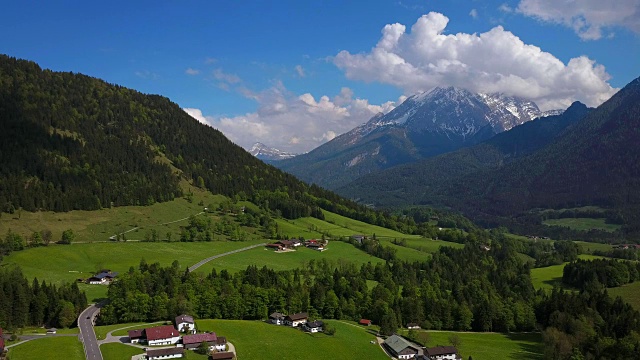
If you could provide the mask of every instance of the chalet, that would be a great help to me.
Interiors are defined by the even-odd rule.
[[[323,329],[323,325],[324,325],[322,321],[317,321],[309,322],[307,321],[303,326],[304,330],[308,332],[314,333],[321,332]]]
[[[372,324],[372,321],[367,319],[360,319],[359,323],[360,325],[369,326]]]
[[[184,315],[177,316],[175,319],[175,323],[177,331],[184,332],[194,334],[196,333],[196,330],[194,320],[192,316],[186,315],[182,314]]]
[[[210,359],[215,360],[230,360],[234,359],[234,353],[230,352],[218,352],[210,355]]]
[[[284,248],[288,249],[289,248],[293,248],[294,246],[294,242],[290,240],[280,240],[275,243],[280,245]]]
[[[284,323],[285,318],[284,314],[279,313],[277,312],[273,312],[269,317],[269,322],[271,322],[273,324],[279,325],[283,325]]]
[[[366,240],[367,238],[367,236],[365,235],[358,234],[356,235],[352,235],[351,238],[355,240],[360,244],[362,244],[363,240]]]
[[[130,330],[129,329],[128,334],[130,341],[130,343],[135,344],[139,343],[143,341],[144,341],[144,329],[139,329],[141,330]]]
[[[302,245],[302,241],[301,241],[297,239],[293,239],[291,240],[294,247],[298,247]]]
[[[408,323],[406,327],[408,328],[406,329],[420,329],[421,327],[416,323]]]
[[[383,346],[388,350],[391,356],[400,359],[411,359],[421,354],[421,348],[418,346],[397,335],[392,335],[383,342]]]
[[[277,251],[282,250],[285,248],[281,245],[276,243],[272,243],[270,244],[265,245],[266,248],[273,249]]]
[[[218,351],[225,351],[227,346],[227,341],[226,337],[220,336],[216,338],[218,339],[217,340],[216,342],[215,349]]]
[[[145,333],[148,345],[170,345],[177,344],[180,339],[180,334],[173,326],[169,325],[165,325],[145,329]]]
[[[112,272],[108,271],[110,272],[101,272],[87,279],[87,283],[97,285],[107,284],[111,283],[113,280],[118,274],[117,272]]]
[[[151,350],[147,350],[147,360],[160,360],[180,358],[184,358],[184,349],[176,347],[174,348],[167,348]]]
[[[296,327],[303,324],[307,322],[308,318],[308,314],[306,313],[295,313],[297,314],[287,315],[285,318],[285,325]]]
[[[182,341],[184,348],[188,350],[194,350],[198,348],[203,342],[207,343],[209,350],[213,350],[217,344],[217,335],[213,332],[211,333],[205,333],[189,335],[183,335]]]
[[[310,249],[321,251],[325,250],[324,249],[324,245],[320,243],[311,243],[313,244],[309,244],[306,246]]]
[[[456,348],[452,346],[437,346],[439,347],[427,348],[425,350],[425,357],[430,360],[457,360],[461,359],[457,352]]]

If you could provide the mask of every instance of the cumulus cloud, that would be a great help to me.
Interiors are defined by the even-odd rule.
[[[185,71],[186,74],[189,75],[197,75],[201,72],[199,70],[191,68],[187,68]]]
[[[503,3],[497,8],[501,11],[507,13],[512,13],[514,11],[507,3]]]
[[[295,67],[296,73],[297,73],[299,77],[305,77],[306,75],[306,74],[303,67],[300,65],[296,65]]]
[[[613,36],[612,29],[616,27],[624,27],[640,35],[640,0],[611,0],[607,1],[597,0],[522,0],[517,7],[517,11],[525,15],[544,21],[562,24],[573,29],[582,40],[597,40],[605,36]]]
[[[449,18],[437,12],[432,12],[418,19],[409,33],[404,25],[398,23],[386,25],[382,31],[382,37],[369,53],[352,54],[343,50],[334,57],[333,63],[344,71],[349,79],[390,84],[402,89],[407,94],[425,91],[437,86],[456,86],[479,92],[500,92],[533,100],[544,110],[569,106],[572,101],[579,100],[590,106],[597,106],[617,91],[608,84],[610,77],[603,66],[584,56],[573,58],[566,64],[550,53],[542,51],[539,47],[525,43],[512,33],[499,26],[481,34],[444,34]]]
[[[469,14],[472,18],[476,19],[478,17],[478,13],[476,9],[475,8],[471,10]]]
[[[258,102],[258,108],[256,112],[231,117],[225,116],[221,117],[205,116],[200,109],[187,108],[183,110],[202,123],[215,127],[236,143],[246,148],[250,148],[254,142],[260,142],[282,150],[300,153],[308,151],[365,122],[378,112],[387,112],[393,109],[397,103],[389,102],[379,105],[370,104],[366,99],[355,98],[351,89],[343,88],[339,94],[331,98],[327,96],[316,97],[308,93],[296,95],[287,90],[282,83],[277,82],[273,87],[260,92],[252,92],[246,88],[244,95]]]

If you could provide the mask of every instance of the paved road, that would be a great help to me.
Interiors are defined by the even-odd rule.
[[[267,244],[265,243],[260,243],[262,244],[258,244],[243,248],[224,253],[212,256],[201,261],[190,267],[189,268],[189,272],[192,272],[201,266],[212,260],[225,256],[244,251],[252,249],[258,247],[264,246]]]
[[[103,358],[98,344],[93,326],[93,322],[103,304],[94,304],[83,311],[78,318],[78,326],[80,330],[80,339],[84,346],[85,356],[87,360],[103,360]]]

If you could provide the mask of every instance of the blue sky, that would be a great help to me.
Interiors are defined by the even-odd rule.
[[[576,99],[595,106],[640,74],[640,0],[619,0],[606,2],[591,0],[522,0],[500,1],[425,0],[315,1],[214,1],[66,1],[46,2],[16,1],[3,3],[1,53],[36,61],[44,68],[83,73],[144,92],[165,95],[201,121],[216,127],[245,148],[257,141],[295,152],[307,151],[367,120],[378,111],[388,111],[406,96],[438,86],[460,86],[476,91],[498,91],[531,98],[543,108],[563,107]]]

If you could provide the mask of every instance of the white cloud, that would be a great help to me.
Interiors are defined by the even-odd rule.
[[[469,12],[469,16],[470,16],[475,19],[478,17],[478,13],[476,9],[475,8],[473,9]]]
[[[582,40],[596,40],[605,36],[609,37],[613,36],[612,29],[616,27],[624,27],[640,35],[640,0],[610,0],[606,1],[600,0],[522,0],[519,4],[517,10],[523,14],[544,21],[562,24],[573,29]],[[608,35],[603,34],[608,32]]]
[[[407,95],[439,86],[456,86],[479,92],[501,92],[534,100],[544,110],[568,106],[572,101],[579,100],[590,106],[597,106],[617,91],[608,84],[609,77],[603,66],[584,56],[573,58],[566,65],[552,54],[543,51],[537,46],[526,44],[519,38],[501,26],[495,27],[487,32],[478,34],[444,34],[449,19],[440,13],[432,12],[419,18],[408,33],[405,26],[399,23],[386,25],[382,31],[382,37],[369,53],[352,54],[347,51],[340,51],[333,60],[334,64],[344,71],[349,79],[390,84],[402,89]]]
[[[237,75],[224,72],[221,68],[220,68],[213,70],[213,75],[215,79],[227,84],[236,84],[242,81]]]
[[[305,77],[306,75],[304,68],[300,65],[296,65],[295,68],[296,71],[299,77]]]
[[[345,88],[332,99],[326,95],[316,98],[308,93],[297,96],[288,91],[279,81],[273,87],[258,93],[246,89],[242,94],[257,101],[258,107],[256,112],[230,117],[204,116],[199,109],[185,108],[184,111],[201,122],[219,129],[231,140],[248,149],[257,141],[282,150],[300,153],[308,151],[365,122],[378,112],[387,112],[395,107],[396,102],[387,102],[381,105],[371,105],[366,99],[354,98],[352,90]]]
[[[503,3],[498,7],[498,11],[499,10],[506,13],[512,13],[514,11],[507,3]]]
[[[197,75],[201,72],[198,69],[188,68],[185,71],[185,73],[188,75]]]

